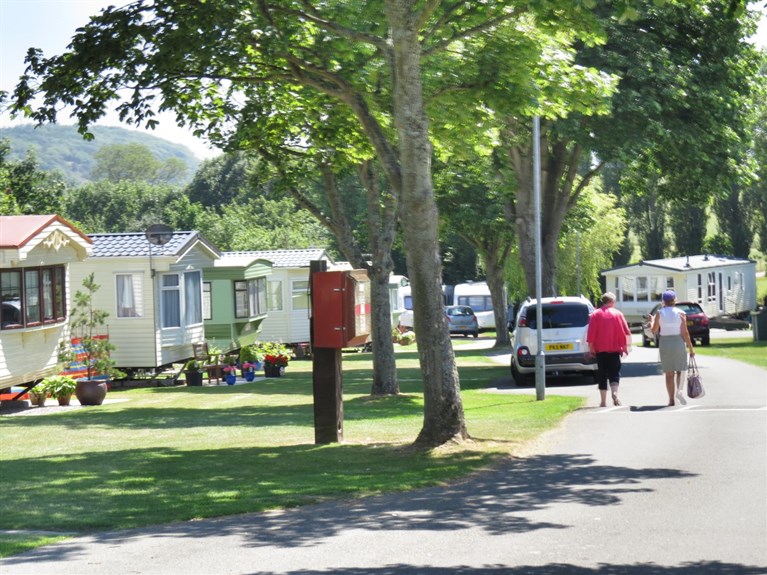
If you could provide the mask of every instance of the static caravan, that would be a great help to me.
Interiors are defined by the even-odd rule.
[[[455,285],[453,293],[453,305],[468,305],[475,313],[481,330],[495,329],[495,318],[493,308],[492,296],[486,282],[468,282]]]
[[[192,344],[205,342],[202,300],[203,270],[213,267],[221,252],[197,231],[167,231],[161,245],[150,243],[145,233],[93,234],[89,236],[93,243],[93,254],[87,260],[72,266],[72,285],[75,290],[91,272],[100,288],[93,296],[94,306],[110,313],[106,321],[109,339],[116,349],[110,353],[117,366],[129,374],[138,369],[153,370],[193,357]]]
[[[206,341],[225,353],[253,343],[258,339],[261,324],[267,316],[267,279],[272,271],[272,262],[241,252],[224,252],[212,267],[203,270],[203,316]]]
[[[622,311],[629,323],[640,323],[643,316],[650,312],[653,306],[661,301],[662,292],[672,288],[677,294],[677,301],[689,301],[699,303],[709,317],[743,315],[756,308],[756,263],[752,260],[706,254],[654,260],[647,260],[602,271],[607,290],[616,293],[616,307]]]
[[[57,372],[59,344],[68,337],[68,317],[71,306],[74,283],[71,278],[71,265],[87,258],[92,250],[92,242],[85,234],[57,215],[26,215],[22,216],[0,216],[0,391],[16,386],[29,387],[38,380]]]
[[[412,309],[412,299],[410,296],[410,286],[408,278],[404,276],[391,274],[388,282],[391,319],[392,326],[397,326],[400,315],[407,309]]]
[[[290,250],[268,250],[241,252],[236,253],[272,262],[272,272],[267,279],[267,290],[266,299],[268,316],[261,322],[261,330],[258,339],[262,341],[275,341],[287,344],[309,343],[310,339],[309,308],[309,271],[310,262],[323,260],[328,261],[328,269],[334,269],[335,263],[324,249],[292,249]]]

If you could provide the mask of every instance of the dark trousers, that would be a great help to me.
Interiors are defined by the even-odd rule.
[[[613,385],[618,385],[620,380],[621,361],[619,352],[600,352],[596,354],[597,364],[597,382],[599,390],[606,390],[608,382]]]

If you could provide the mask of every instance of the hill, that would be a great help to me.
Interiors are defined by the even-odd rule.
[[[191,181],[200,163],[199,159],[186,147],[143,132],[118,127],[94,126],[92,130],[95,139],[86,142],[78,132],[75,126],[53,125],[45,125],[38,127],[30,124],[0,129],[0,140],[7,139],[11,142],[10,158],[16,160],[24,159],[30,147],[34,149],[41,168],[45,170],[59,170],[74,186],[90,181],[90,174],[94,165],[94,156],[101,147],[106,145],[136,143],[146,145],[157,159],[164,160],[174,157],[183,160],[188,165],[187,181]]]

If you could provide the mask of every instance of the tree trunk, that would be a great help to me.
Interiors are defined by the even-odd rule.
[[[493,305],[496,330],[496,335],[495,348],[504,348],[510,346],[510,336],[507,327],[508,319],[507,314],[508,304],[506,291],[504,287],[503,270],[503,263],[498,261],[498,256],[494,251],[489,251],[485,256],[486,280],[491,294]]]
[[[431,147],[428,135],[428,121],[423,102],[420,63],[419,29],[412,12],[411,2],[404,0],[387,0],[386,4],[393,42],[394,113],[398,137],[401,174],[400,217],[402,224],[407,264],[414,305],[414,322],[424,386],[424,425],[415,443],[419,447],[431,447],[440,445],[454,438],[465,439],[467,435],[460,393],[459,380],[446,319],[444,315],[441,282],[442,273],[438,237],[438,215],[431,177]]]

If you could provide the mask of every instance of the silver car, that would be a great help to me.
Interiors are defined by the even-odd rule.
[[[471,334],[476,338],[479,334],[479,325],[477,317],[471,307],[460,305],[454,305],[444,307],[446,317],[447,317],[451,334],[462,334],[466,337]]]

